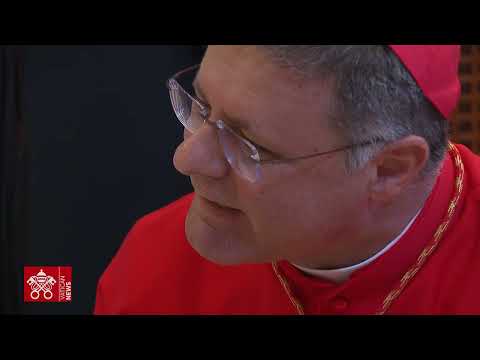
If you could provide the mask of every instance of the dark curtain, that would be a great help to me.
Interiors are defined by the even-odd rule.
[[[21,305],[23,301],[21,295],[23,291],[22,282],[23,275],[22,260],[27,241],[27,193],[28,155],[25,129],[22,114],[21,94],[22,66],[22,48],[10,46],[0,46],[0,137],[1,141],[0,160],[0,266],[1,288],[0,313],[5,314],[13,314],[21,312]]]
[[[98,46],[27,46],[23,48],[23,81],[22,108],[31,151],[28,213],[29,235],[25,251],[10,249],[22,255],[24,264],[34,266],[72,266],[72,303],[22,303],[22,314],[89,314],[93,311],[96,287],[99,278],[121,244],[128,231],[137,219],[171,202],[192,189],[189,180],[174,169],[172,159],[176,146],[182,141],[183,129],[173,113],[165,84],[167,79],[179,70],[200,62],[204,48],[195,46],[102,45]]]

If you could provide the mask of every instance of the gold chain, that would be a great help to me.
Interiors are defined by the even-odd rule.
[[[454,196],[449,205],[447,213],[444,220],[437,229],[434,235],[433,240],[430,244],[426,246],[418,258],[416,262],[402,277],[398,286],[389,293],[382,303],[381,309],[374,314],[379,315],[383,315],[388,311],[392,304],[399,296],[408,284],[415,276],[438,246],[444,234],[448,228],[457,208],[459,200],[463,191],[464,177],[464,166],[458,149],[449,141],[449,150],[453,155],[456,169],[455,192]],[[275,273],[296,311],[298,315],[304,315],[304,309],[302,305],[293,294],[287,281],[280,271],[276,262],[272,262],[272,266]]]
[[[292,293],[289,286],[287,281],[286,280],[281,274],[278,268],[277,262],[273,262],[272,265],[274,271],[276,275],[284,289],[292,304],[295,308],[297,312],[298,315],[304,315],[304,310],[302,305],[301,304]]]

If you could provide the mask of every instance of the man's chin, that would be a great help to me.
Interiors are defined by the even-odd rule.
[[[192,210],[188,213],[185,225],[185,231],[187,240],[193,249],[203,258],[213,263],[224,266],[238,265],[255,262],[255,253],[254,249],[249,249],[249,244],[244,243],[241,236],[236,236],[232,229],[221,229],[217,228],[201,217],[196,212]]]

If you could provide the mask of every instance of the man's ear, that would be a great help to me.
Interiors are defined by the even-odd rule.
[[[429,159],[430,155],[429,147],[424,138],[411,135],[388,145],[371,161],[374,168],[374,175],[370,187],[370,196],[372,200],[385,203],[389,203],[402,193],[409,185],[418,180]]]

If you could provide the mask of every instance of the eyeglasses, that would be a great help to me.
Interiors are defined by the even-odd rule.
[[[329,151],[293,158],[273,158],[270,156],[266,159],[263,151],[257,146],[247,139],[240,135],[222,120],[213,121],[209,120],[211,111],[210,106],[199,99],[194,95],[193,84],[196,74],[200,65],[195,65],[179,72],[168,80],[167,84],[173,109],[178,119],[181,123],[189,132],[193,134],[205,124],[213,126],[217,131],[219,142],[223,150],[224,156],[234,171],[242,177],[253,183],[261,181],[263,165],[298,161],[335,153],[347,150],[355,147],[370,145],[384,140],[378,139],[347,146]],[[190,91],[184,89],[188,87]]]

